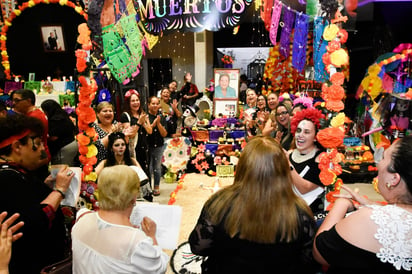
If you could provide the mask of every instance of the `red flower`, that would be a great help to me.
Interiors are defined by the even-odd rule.
[[[291,130],[292,134],[295,134],[298,124],[304,119],[308,119],[312,121],[318,129],[320,126],[320,119],[324,118],[324,115],[318,109],[312,108],[308,108],[296,113],[293,117],[291,123]]]

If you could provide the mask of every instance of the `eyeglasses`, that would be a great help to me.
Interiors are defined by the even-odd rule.
[[[21,101],[25,100],[27,99],[21,98],[22,99],[17,98],[13,98],[12,101],[15,105],[16,104],[20,102]]]
[[[29,136],[30,140],[31,138],[33,150],[35,150],[34,148],[38,149],[36,148],[40,147],[45,145],[44,144],[42,140],[41,141],[41,137],[37,136]],[[36,143],[35,140],[35,139],[37,139]]]
[[[284,112],[276,113],[276,116],[286,115],[290,113],[287,111],[282,111]]]

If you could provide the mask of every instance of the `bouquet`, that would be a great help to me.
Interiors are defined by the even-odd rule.
[[[233,59],[232,57],[228,55],[224,55],[221,59],[221,61],[225,64],[233,64]]]

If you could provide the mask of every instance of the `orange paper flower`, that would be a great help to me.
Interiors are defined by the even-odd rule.
[[[320,130],[317,134],[317,139],[322,146],[326,148],[336,148],[343,144],[344,134],[344,133],[341,129],[337,128],[327,128]]]
[[[344,108],[344,103],[340,100],[328,100],[325,105],[326,108],[331,111],[335,112],[339,112],[343,110]]]
[[[320,174],[319,175],[320,181],[326,186],[328,186],[334,183],[336,179],[337,178],[335,173],[328,169],[324,170],[321,170]]]
[[[333,85],[329,87],[328,98],[328,99],[333,100],[342,100],[345,94],[344,88],[342,86],[338,85]]]

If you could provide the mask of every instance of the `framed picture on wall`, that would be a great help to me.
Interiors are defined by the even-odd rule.
[[[215,83],[214,94],[214,98],[219,99],[233,99],[237,100],[238,97],[240,69],[225,69],[218,68],[214,70],[214,79]]]
[[[63,52],[66,50],[65,43],[65,39],[63,35],[63,29],[61,25],[46,25],[39,27],[41,28],[42,40],[43,45],[46,52]]]
[[[214,116],[217,117],[224,116],[231,117],[235,117],[237,112],[238,102],[237,98],[231,99],[221,99],[215,98],[214,101]]]

